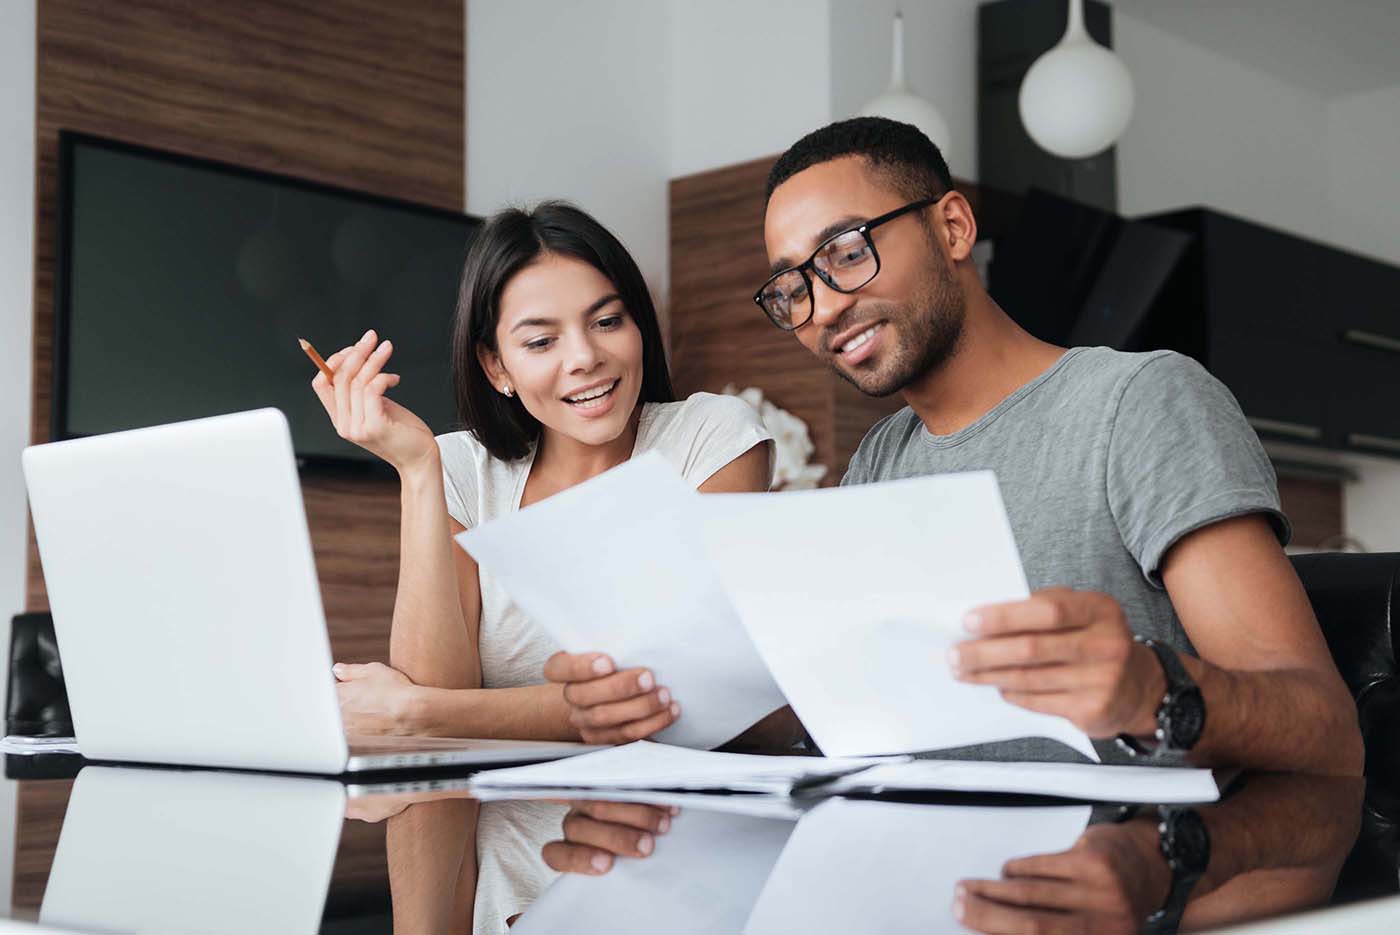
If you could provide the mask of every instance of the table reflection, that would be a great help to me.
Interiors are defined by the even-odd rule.
[[[472,796],[467,778],[348,787],[331,780],[224,772],[88,766],[74,783],[38,916],[42,925],[62,931],[512,933],[564,932],[673,933],[1135,931],[1164,898],[1171,879],[1158,844],[1157,810],[1008,797],[945,796],[913,800],[654,793],[569,801]],[[1327,905],[1359,833],[1365,789],[1362,780],[1254,772],[1235,779],[1220,802],[1196,808],[1212,839],[1210,863],[1186,907],[1181,929],[1197,931]],[[376,887],[392,901],[392,920],[364,899]],[[367,886],[365,843],[384,850]],[[359,873],[337,893],[343,863]],[[1395,889],[1394,854],[1382,874]]]
[[[750,933],[823,932],[1056,931],[1135,932],[1164,901],[1172,878],[1159,849],[1157,809],[1077,806],[990,806],[828,799],[800,815],[780,848],[757,851],[743,873],[764,880],[758,889],[709,884],[714,865],[732,861],[734,845],[695,846],[707,836],[697,829],[678,844],[672,838],[687,822],[732,825],[746,819],[722,815],[720,801],[676,817],[669,836],[648,831],[646,813],[600,813],[595,803],[575,803],[573,814],[587,817],[565,822],[560,840],[546,845],[544,855],[565,873],[522,917],[515,931],[547,931],[564,919],[586,919],[616,932],[657,931],[647,924],[664,918],[663,930],[687,933],[718,930],[688,911],[677,892],[697,902],[726,901],[728,930]],[[1332,894],[1339,870],[1358,834],[1364,785],[1361,780],[1290,774],[1253,774],[1240,778],[1221,802],[1196,809],[1211,833],[1210,867],[1191,892],[1181,930],[1199,930],[1324,905]],[[654,853],[638,857],[635,841],[644,834],[655,835]]]
[[[345,788],[334,781],[243,774],[98,767],[83,768],[74,784],[39,912],[40,924],[82,931],[164,933],[312,932],[320,923],[345,811]]]

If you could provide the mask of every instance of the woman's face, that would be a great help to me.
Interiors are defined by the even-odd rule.
[[[610,280],[586,261],[546,253],[510,279],[502,294],[496,331],[497,354],[480,348],[481,361],[497,390],[510,385],[528,412],[548,429],[590,445],[604,445],[617,439],[627,428],[640,394],[643,372],[642,335]]]

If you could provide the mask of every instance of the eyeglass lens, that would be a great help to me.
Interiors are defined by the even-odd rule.
[[[873,279],[878,269],[876,257],[865,234],[854,229],[840,234],[823,244],[812,257],[811,266],[826,284],[837,291],[848,293],[860,288]],[[791,269],[774,279],[762,290],[761,303],[766,313],[781,327],[793,328],[795,322],[805,321],[811,310],[807,278],[797,269]]]

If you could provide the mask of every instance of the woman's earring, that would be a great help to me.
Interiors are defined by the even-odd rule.
[[[510,385],[506,385],[502,391],[504,395],[508,398],[513,397],[513,389]]]

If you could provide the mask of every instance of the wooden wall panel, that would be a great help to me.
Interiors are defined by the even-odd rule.
[[[464,204],[464,5],[458,0],[411,0],[390,4],[361,0],[243,0],[227,3],[195,3],[188,0],[47,0],[38,7],[38,189],[33,439],[48,440],[50,412],[58,130],[69,129],[461,211]],[[307,508],[336,656],[351,661],[385,657],[397,562],[397,485],[386,479],[307,479]],[[31,544],[28,607],[41,610],[48,605],[36,554]]]
[[[698,391],[720,392],[731,381],[739,387],[758,386],[777,404],[808,424],[816,450],[812,460],[831,466],[839,459],[834,429],[833,394],[837,377],[810,354],[793,335],[773,327],[750,298],[768,274],[763,237],[764,185],[773,157],[671,181],[670,188],[670,324],[672,372],[677,392],[683,396]]]
[[[231,3],[184,0],[44,0],[38,5],[37,122],[38,152],[33,411],[32,438],[40,443],[49,437],[56,231],[58,131],[63,128],[460,211],[464,205],[464,4],[459,0],[237,0]],[[386,658],[398,557],[398,489],[392,478],[310,476],[302,483],[334,653],[347,662]],[[38,907],[71,784],[25,781],[20,788],[14,899],[15,907]],[[374,875],[383,864],[382,826],[352,832],[342,859],[352,873]],[[47,598],[31,530],[27,607],[45,610]]]

